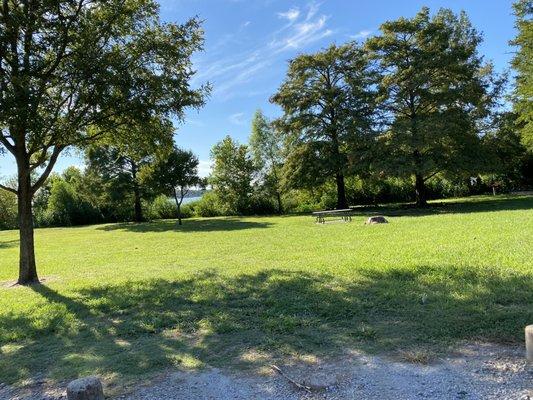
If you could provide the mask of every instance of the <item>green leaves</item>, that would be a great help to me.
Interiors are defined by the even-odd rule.
[[[276,126],[284,134],[288,155],[285,171],[285,176],[293,187],[308,187],[314,185],[316,181],[326,181],[348,170],[348,152],[355,147],[349,146],[366,140],[372,136],[373,115],[372,86],[374,77],[366,52],[353,42],[340,46],[333,45],[326,49],[314,54],[301,55],[290,62],[286,79],[271,100],[282,107],[284,115],[276,121]],[[316,170],[320,164],[320,173]]]
[[[518,48],[513,59],[512,64],[517,74],[516,77],[514,94],[513,98],[514,108],[517,113],[522,124],[521,132],[523,144],[533,153],[533,101],[532,103],[533,92],[533,4],[531,0],[518,0],[514,5],[518,34],[511,44]]]
[[[434,16],[430,16],[429,9],[424,8],[412,19],[402,18],[384,23],[381,27],[382,34],[367,41],[366,47],[379,66],[381,77],[378,85],[380,106],[383,112],[385,132],[380,139],[382,146],[381,152],[389,155],[376,160],[378,167],[395,175],[417,175],[422,182],[440,172],[462,173],[475,170],[480,164],[481,145],[479,136],[486,118],[490,116],[491,110],[497,100],[502,81],[494,75],[490,65],[484,65],[477,51],[482,36],[472,27],[465,13],[457,15],[447,9],[441,9]]]

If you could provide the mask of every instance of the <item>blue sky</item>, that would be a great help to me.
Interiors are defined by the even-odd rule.
[[[507,69],[513,50],[507,43],[515,34],[511,0],[434,0],[430,1],[406,0],[334,0],[312,1],[258,0],[160,0],[162,19],[170,21],[183,22],[189,17],[197,15],[204,20],[205,38],[205,50],[194,57],[195,66],[198,72],[192,83],[196,85],[209,81],[213,86],[213,91],[205,107],[198,111],[188,112],[186,122],[177,126],[176,143],[180,146],[194,151],[201,160],[201,174],[206,175],[209,170],[209,150],[215,143],[228,134],[245,143],[250,131],[251,118],[256,109],[261,108],[270,118],[280,114],[280,110],[269,102],[269,98],[276,90],[284,78],[288,61],[299,53],[315,51],[333,42],[338,44],[355,39],[360,40],[377,33],[382,22],[402,16],[412,17],[424,4],[434,11],[441,7],[447,7],[456,11],[465,10],[476,28],[484,34],[484,41],[480,50],[487,60],[492,60],[499,71]],[[0,157],[0,177],[14,174],[16,170],[13,160],[8,156]],[[81,165],[82,161],[74,155],[61,157],[55,171],[60,171],[70,164]]]

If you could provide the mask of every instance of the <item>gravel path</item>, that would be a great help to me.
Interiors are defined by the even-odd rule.
[[[224,400],[255,399],[277,400],[286,399],[428,399],[436,400],[463,399],[533,400],[533,367],[525,364],[523,349],[491,345],[470,345],[456,354],[426,365],[394,361],[383,357],[369,356],[355,353],[336,361],[301,365],[280,366],[285,374],[296,381],[312,387],[311,393],[297,388],[286,379],[273,371],[262,374],[255,374],[239,372],[225,372],[218,369],[210,369],[199,372],[179,372],[171,373],[148,386],[138,387],[131,394],[117,397],[116,400],[169,400],[220,399]],[[64,394],[41,388],[29,388],[26,392],[14,391],[4,386],[0,391],[0,399],[40,400],[65,399]]]

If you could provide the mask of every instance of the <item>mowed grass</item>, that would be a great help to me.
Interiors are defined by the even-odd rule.
[[[36,230],[38,264],[43,284],[30,287],[7,287],[17,276],[18,239],[15,230],[0,233],[0,382],[19,384],[33,378],[61,380],[94,373],[120,384],[155,374],[169,367],[198,368],[208,365],[227,367],[260,367],[273,360],[335,356],[351,349],[391,354],[404,351],[443,351],[465,341],[522,342],[524,325],[533,323],[533,197],[500,197],[457,199],[420,211],[404,208],[362,209],[352,223],[315,224],[311,216],[228,218],[186,220],[181,228],[174,221]],[[366,227],[362,224],[371,212],[385,213],[391,223]]]

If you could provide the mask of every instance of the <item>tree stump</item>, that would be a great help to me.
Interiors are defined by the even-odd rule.
[[[96,377],[85,377],[73,381],[68,384],[67,389],[67,396],[68,400],[105,400],[101,381]]]
[[[526,351],[526,357],[529,362],[533,364],[533,325],[528,325],[530,326],[526,326],[525,331]]]

